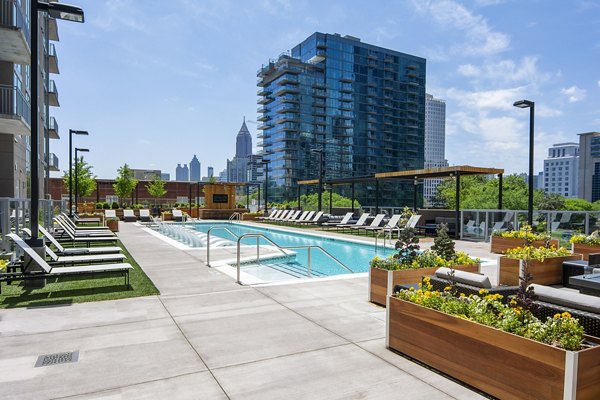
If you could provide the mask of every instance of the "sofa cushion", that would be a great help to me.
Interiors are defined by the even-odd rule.
[[[600,314],[600,297],[587,295],[574,292],[537,284],[533,284],[529,286],[533,288],[535,293],[540,301],[589,312]]]
[[[468,272],[458,270],[454,270],[454,280],[457,282],[477,287],[488,289],[493,288],[487,276],[480,274]],[[436,270],[435,275],[440,278],[447,279],[450,272],[450,268],[441,267]]]

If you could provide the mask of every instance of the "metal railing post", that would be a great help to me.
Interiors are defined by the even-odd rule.
[[[207,258],[206,265],[209,267],[211,267],[210,262],[210,231],[212,228],[208,230],[207,235]]]
[[[237,283],[241,285],[241,264],[240,243],[242,237],[239,237],[237,241]]]
[[[311,277],[311,249],[309,246],[307,255],[308,253],[307,271],[308,277]]]
[[[260,262],[260,250],[259,241],[260,239],[258,235],[256,238],[256,250],[257,258],[257,262]]]

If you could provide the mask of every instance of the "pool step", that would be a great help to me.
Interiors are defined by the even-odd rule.
[[[294,262],[276,262],[262,263],[263,267],[271,268],[276,270],[287,274],[292,276],[296,278],[304,278],[308,277],[306,267],[301,264],[297,262],[293,261]],[[310,275],[313,277],[317,277],[326,276],[326,275],[316,271],[312,270]]]

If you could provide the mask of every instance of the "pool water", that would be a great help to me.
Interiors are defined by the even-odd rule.
[[[313,245],[320,246],[336,258],[353,272],[367,272],[370,260],[376,256],[386,257],[395,253],[395,249],[385,248],[380,244],[377,248],[374,245],[313,234],[306,234],[274,228],[250,226],[238,223],[196,223],[187,225],[201,232],[207,233],[212,226],[223,226],[238,236],[249,233],[256,234],[263,234],[281,247]],[[308,249],[291,249],[297,255],[289,257],[282,257],[271,260],[262,260],[258,263],[254,262],[244,264],[244,271],[257,270],[252,275],[259,273],[270,275],[265,271],[260,272],[260,267],[266,266],[276,270],[281,274],[298,278],[307,276],[308,254]],[[318,249],[313,248],[310,252],[310,276],[329,276],[351,273]],[[236,242],[237,238],[225,230],[216,228],[211,230],[210,236],[218,236]],[[241,244],[246,245],[256,245],[256,237],[242,238]],[[258,242],[262,245],[272,245],[261,237]]]

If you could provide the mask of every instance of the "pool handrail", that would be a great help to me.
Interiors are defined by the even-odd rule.
[[[285,246],[280,246],[264,234],[256,233],[247,233],[239,236],[237,240],[237,283],[242,285],[241,278],[241,240],[247,237],[257,237],[257,261],[259,261],[259,238],[263,238],[285,254],[287,254],[284,249],[301,249],[305,248],[308,249],[307,275],[311,277],[310,267],[311,263],[310,251],[312,248],[316,248],[322,251],[326,255],[351,273],[355,273],[352,270],[330,253],[318,245],[307,245]]]
[[[234,212],[229,218],[229,222],[232,222],[236,220],[239,222],[241,221],[241,218],[242,214],[238,212]]]
[[[222,229],[230,233],[230,234],[236,238],[239,238],[239,236],[233,232],[228,228],[226,226],[220,225],[217,225],[210,227],[207,232],[207,259],[205,264],[209,267],[211,267],[210,262],[210,232],[214,229]]]

